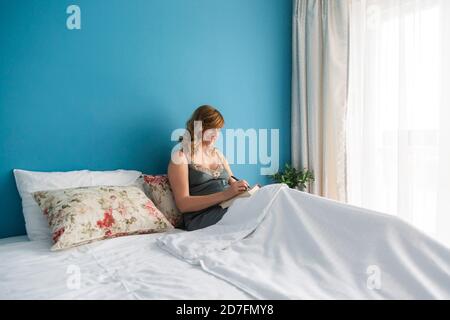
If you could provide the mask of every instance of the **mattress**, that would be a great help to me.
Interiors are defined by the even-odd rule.
[[[176,258],[157,246],[156,239],[162,234],[152,234],[122,237],[100,241],[63,251],[50,252],[51,243],[47,241],[28,241],[26,237],[17,237],[0,240],[0,299],[220,299],[252,299],[249,295],[229,283],[203,271],[200,267],[189,264]],[[177,230],[173,232],[184,232]]]

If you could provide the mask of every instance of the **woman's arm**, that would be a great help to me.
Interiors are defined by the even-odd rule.
[[[188,169],[187,160],[182,152],[180,152],[174,156],[179,158],[174,161],[171,161],[168,168],[168,176],[170,184],[174,197],[176,205],[180,212],[192,212],[201,210],[215,205],[231,198],[244,191],[245,191],[245,182],[243,181],[235,182],[231,183],[229,188],[226,190],[208,195],[198,196],[190,196],[189,192]]]

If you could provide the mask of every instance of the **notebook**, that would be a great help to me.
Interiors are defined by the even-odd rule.
[[[219,205],[223,208],[227,208],[231,206],[232,204],[236,199],[250,197],[258,191],[261,187],[260,185],[256,184],[256,185],[251,188],[251,189],[244,192],[230,199],[220,203]]]

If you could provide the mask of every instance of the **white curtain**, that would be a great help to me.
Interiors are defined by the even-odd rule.
[[[293,166],[301,169],[306,168],[313,171],[316,180],[308,186],[307,191],[322,196],[341,201],[346,201],[345,117],[347,105],[348,79],[348,36],[348,29],[349,2],[345,0],[294,0],[293,30],[293,63],[292,86],[292,121],[291,125],[292,135],[291,144]]]
[[[347,161],[348,203],[397,215],[450,246],[450,27],[450,0],[350,0],[350,71],[349,100],[347,120]]]

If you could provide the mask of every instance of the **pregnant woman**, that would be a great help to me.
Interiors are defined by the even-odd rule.
[[[207,227],[216,223],[223,217],[227,210],[220,207],[219,204],[247,190],[249,184],[244,180],[235,180],[225,157],[214,145],[224,124],[224,119],[220,112],[211,106],[205,105],[196,109],[186,124],[186,134],[180,138],[182,149],[173,153],[168,168],[168,176],[177,207],[183,214],[183,218],[178,228],[190,231]]]

